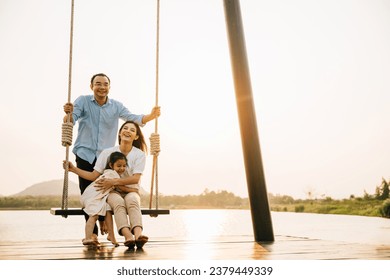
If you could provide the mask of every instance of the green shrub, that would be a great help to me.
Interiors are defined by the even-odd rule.
[[[390,199],[388,199],[384,201],[380,209],[380,214],[381,212],[382,217],[390,218]]]
[[[304,212],[305,206],[303,205],[299,205],[295,206],[295,212]]]

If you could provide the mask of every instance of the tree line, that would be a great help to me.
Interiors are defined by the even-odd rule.
[[[270,207],[272,211],[299,212],[327,214],[342,214],[349,215],[374,216],[390,218],[390,199],[389,190],[390,182],[382,178],[381,184],[375,188],[375,194],[369,194],[366,190],[361,198],[354,195],[350,195],[349,199],[336,200],[329,197],[325,197],[317,198],[313,196],[313,191],[311,190],[307,195],[308,199],[294,199],[293,197],[286,195],[275,195],[269,194]]]
[[[370,194],[365,191],[363,197],[358,197],[351,195],[349,199],[335,200],[330,197],[320,198],[314,198],[311,196],[307,199],[296,199],[287,195],[275,195],[269,192],[268,197],[271,211],[301,212],[331,214],[344,214],[370,216],[377,216],[390,218],[390,202],[389,189],[390,183],[382,178],[382,183],[376,187],[374,194]],[[207,188],[199,195],[166,195],[160,194],[158,198],[158,204],[160,208],[177,209],[191,209],[202,208],[249,209],[249,199],[240,197],[231,192],[225,190],[215,191],[211,191]],[[15,210],[48,210],[51,208],[60,208],[62,204],[62,200],[61,196],[25,196],[17,197],[12,196],[8,197],[0,197],[0,210],[4,210],[8,209]],[[79,196],[69,196],[68,201],[68,208],[81,208]],[[141,207],[145,208],[149,208],[149,195],[141,195]],[[153,197],[152,205],[155,205],[156,197]]]
[[[206,189],[199,195],[186,195],[182,196],[176,195],[167,195],[159,194],[158,203],[159,207],[164,208],[211,208],[224,208],[247,209],[249,208],[248,198],[242,198],[230,192],[224,190],[215,192]],[[62,199],[61,196],[11,196],[9,197],[0,197],[0,209],[36,209],[41,210],[61,207],[62,203]],[[81,208],[79,196],[68,196],[68,208]],[[148,195],[141,195],[141,207],[148,208],[150,199]],[[152,197],[152,204],[155,205],[156,197]]]

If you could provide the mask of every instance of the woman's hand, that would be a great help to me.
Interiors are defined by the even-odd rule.
[[[76,167],[72,164],[74,163],[68,162],[68,170],[71,172],[75,172]],[[63,167],[65,171],[66,168],[66,160],[63,161]]]

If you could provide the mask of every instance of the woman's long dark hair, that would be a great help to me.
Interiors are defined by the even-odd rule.
[[[118,142],[120,145],[121,141],[120,134],[122,130],[125,125],[130,123],[134,124],[136,128],[136,132],[138,136],[138,139],[135,139],[133,142],[133,146],[138,148],[144,152],[147,153],[147,147],[144,136],[138,124],[132,121],[127,121],[123,123],[119,130],[118,137]]]

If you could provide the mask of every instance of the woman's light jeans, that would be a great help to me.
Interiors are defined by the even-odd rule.
[[[126,194],[121,194],[117,192],[111,192],[107,198],[107,202],[110,206],[114,214],[115,221],[117,228],[119,234],[122,235],[120,230],[126,227],[130,229],[132,233],[134,228],[138,226],[143,228],[142,223],[142,215],[140,205],[140,197],[138,192],[130,192]]]

